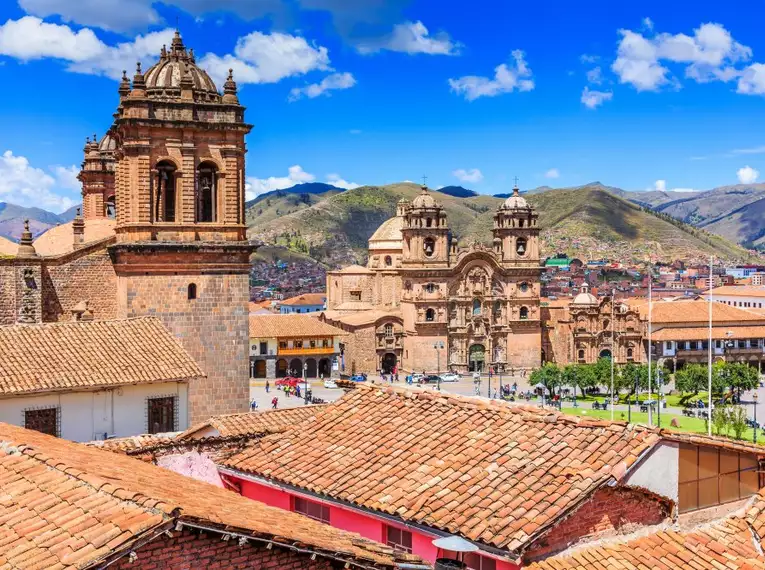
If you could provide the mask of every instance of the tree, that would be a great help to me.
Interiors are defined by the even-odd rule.
[[[631,398],[638,390],[647,390],[648,386],[648,365],[629,363],[621,367],[619,377],[618,390],[626,390]]]
[[[593,365],[593,371],[595,378],[596,385],[606,386],[610,387],[611,369],[611,358],[603,357],[598,359],[596,363]]]
[[[724,365],[725,376],[727,381],[727,385],[738,392],[752,390],[759,386],[759,374],[755,368],[745,363],[725,362]]]
[[[689,364],[684,367],[675,373],[675,387],[683,393],[690,393],[694,396],[707,387],[708,377],[708,372],[705,366],[698,364]]]
[[[748,426],[748,420],[746,412],[742,406],[734,406],[729,410],[728,419],[729,427],[733,430],[735,438],[739,440],[741,439]]]
[[[576,389],[579,388],[584,396],[586,389],[596,386],[595,374],[592,366],[585,364],[570,364],[563,369],[561,375],[561,380],[563,384],[569,385],[574,388],[574,393],[576,396]]]
[[[537,369],[532,372],[530,379],[534,385],[541,384],[547,389],[552,398],[554,389],[560,386],[562,378],[561,370],[556,363],[546,363],[542,367]]]

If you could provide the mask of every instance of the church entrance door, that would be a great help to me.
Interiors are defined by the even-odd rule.
[[[481,372],[484,370],[485,362],[485,347],[481,344],[475,344],[470,346],[469,351],[469,372]]]
[[[385,353],[382,359],[382,363],[381,368],[383,374],[391,374],[396,367],[397,361],[397,356],[393,353]]]

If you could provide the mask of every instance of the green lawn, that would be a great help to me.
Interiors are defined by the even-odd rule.
[[[683,431],[699,433],[707,433],[707,428],[703,419],[680,416],[674,414],[662,413],[660,418],[661,422],[661,427],[678,431]],[[593,410],[589,408],[565,408],[561,409],[564,414],[586,416],[611,420],[611,411]],[[648,414],[639,412],[632,411],[631,418],[631,423],[636,424],[648,425]],[[614,413],[614,420],[619,421],[628,421],[628,412],[617,410]],[[742,436],[742,440],[751,442],[753,435],[752,429],[747,429]],[[765,435],[762,431],[758,431],[758,443],[765,445]],[[655,413],[653,419],[655,425],[658,425],[659,416]],[[678,427],[673,427],[669,424],[673,419],[677,420]],[[734,434],[732,431],[730,437]]]

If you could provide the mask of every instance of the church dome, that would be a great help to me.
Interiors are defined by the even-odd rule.
[[[503,207],[507,209],[526,209],[529,207],[527,202],[520,194],[519,190],[516,185],[513,190],[513,194],[504,201]]]
[[[598,305],[598,299],[593,295],[589,292],[589,287],[586,283],[582,285],[580,293],[573,300],[572,304],[577,305]]]
[[[217,99],[219,94],[213,81],[207,73],[196,65],[193,49],[187,51],[180,36],[179,32],[176,31],[169,51],[163,46],[159,61],[144,73],[147,96],[176,97],[180,95],[180,90],[185,87],[182,83],[189,82],[189,86],[195,94]]]
[[[412,208],[437,208],[438,206],[435,200],[432,196],[428,191],[427,187],[423,186],[421,194],[414,198],[412,202]]]
[[[116,142],[114,138],[107,132],[98,144],[98,150],[101,152],[112,152],[116,150]]]

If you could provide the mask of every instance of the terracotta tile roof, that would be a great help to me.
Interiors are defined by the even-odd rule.
[[[423,524],[516,553],[551,524],[612,478],[619,480],[630,466],[659,440],[658,434],[641,428],[482,399],[414,389],[368,386],[359,386],[296,430],[262,438],[223,462],[224,467],[254,474],[354,505],[400,517],[403,521]]]
[[[765,324],[761,325],[747,326],[736,326],[730,323],[716,325],[712,327],[712,339],[740,339],[765,338]],[[709,337],[709,329],[706,327],[666,327],[652,332],[652,341],[683,340],[707,340]]]
[[[113,438],[105,440],[92,441],[85,444],[94,447],[110,451],[127,453],[126,452],[138,450],[147,447],[151,447],[171,442],[180,434],[177,432],[162,434],[144,434],[119,438]]]
[[[735,440],[727,437],[719,436],[711,436],[699,433],[681,432],[666,429],[662,429],[658,431],[663,439],[691,444],[702,445],[724,448],[741,452],[757,454],[765,456],[765,445],[755,444],[751,442],[743,440]]]
[[[323,305],[326,300],[326,294],[322,293],[308,293],[289,298],[280,302],[280,305],[294,306],[295,305]]]
[[[0,236],[0,255],[5,256],[16,256],[18,249],[18,244],[4,237]]]
[[[652,321],[655,327],[662,323],[686,323],[695,322],[704,323],[708,322],[709,302],[700,300],[692,301],[654,301],[652,309]],[[713,303],[713,323],[748,321],[756,321],[763,322],[763,317],[739,308],[720,303]],[[638,309],[643,319],[648,319],[648,301],[638,304],[631,304],[632,308]]]
[[[327,405],[310,405],[302,407],[291,408],[215,416],[181,433],[178,439],[212,435],[216,435],[225,437],[229,436],[259,434],[271,433],[292,427],[315,417]],[[214,429],[218,433],[211,433]]]
[[[275,315],[249,315],[249,332],[250,338],[283,338],[306,337],[322,337],[345,336],[345,332],[321,321],[315,316],[304,314],[291,314]]]
[[[351,326],[361,326],[371,324],[381,319],[389,318],[393,320],[402,320],[402,315],[400,311],[386,311],[378,309],[372,309],[349,314],[338,311],[324,311],[325,319]]]
[[[0,395],[12,395],[38,392],[67,391],[100,386],[112,386],[187,380],[204,376],[203,372],[175,338],[156,317],[141,317],[128,319],[105,321],[90,321],[20,325],[0,327]]]
[[[0,563],[3,567],[60,569],[89,567],[120,551],[130,548],[134,541],[152,531],[170,529],[179,521],[188,524],[199,524],[241,533],[258,539],[296,546],[356,564],[389,568],[407,557],[384,546],[296,514],[268,506],[228,491],[122,455],[52,437],[33,431],[0,423]]]
[[[759,286],[721,286],[713,289],[712,292],[713,298],[718,295],[750,297],[765,297],[765,287]]]
[[[336,274],[371,274],[374,272],[369,269],[358,264],[354,264],[343,268],[339,270],[331,272],[329,273]]]
[[[42,256],[52,256],[64,254],[74,250],[73,239],[73,223],[71,221],[51,228],[34,240],[33,244],[38,254]],[[106,218],[85,220],[84,244],[91,243],[115,236],[115,220]]]

